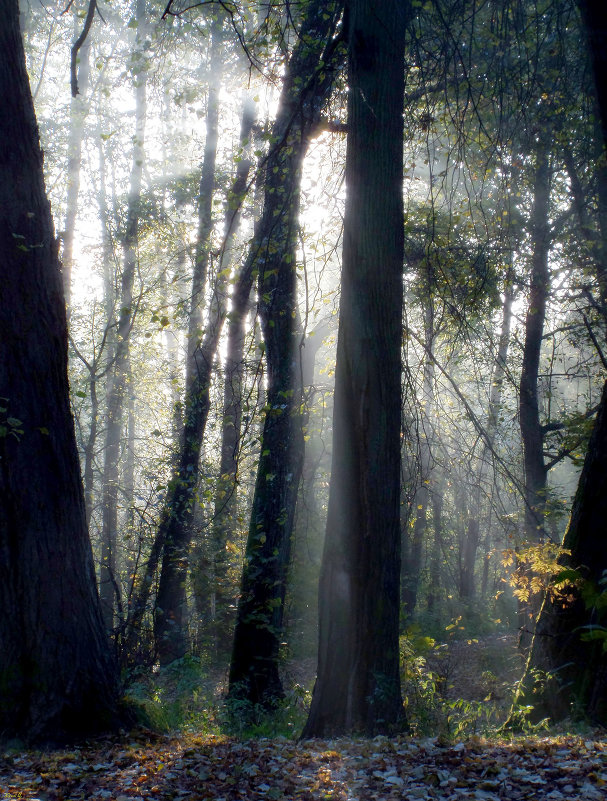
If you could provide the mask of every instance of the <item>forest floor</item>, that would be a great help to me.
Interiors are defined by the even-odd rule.
[[[277,799],[308,801],[382,801],[390,799],[439,799],[446,801],[521,799],[556,801],[599,801],[607,799],[607,741],[570,736],[530,737],[509,742],[476,738],[444,746],[435,738],[395,738],[316,740],[301,743],[283,738],[244,740],[214,735],[200,736],[190,734],[177,737],[130,737],[123,740],[101,740],[76,749],[45,752],[25,752],[3,755],[0,766],[0,798],[4,801],[23,799],[46,801],[89,799],[93,801],[113,801],[177,799],[181,801],[245,801]]]
[[[521,667],[513,638],[494,636],[432,648],[414,664],[409,680],[417,697],[413,736],[299,741],[287,736],[248,737],[243,730],[238,737],[212,732],[209,719],[197,726],[193,717],[180,732],[162,735],[143,730],[110,738],[94,740],[69,749],[40,751],[12,749],[0,754],[0,801],[86,801],[162,801],[168,799],[179,801],[356,801],[421,800],[454,801],[507,799],[511,801],[607,801],[607,734],[595,730],[581,735],[545,731],[507,739],[495,733],[509,701],[508,688]],[[309,664],[292,669],[291,679],[304,679],[309,671]],[[302,723],[289,722],[293,732]]]

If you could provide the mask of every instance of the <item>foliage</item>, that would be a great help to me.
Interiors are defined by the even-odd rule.
[[[557,586],[553,579],[556,574],[560,572],[560,558],[569,553],[553,542],[549,540],[545,542],[516,549],[509,549],[503,552],[503,563],[506,568],[513,568],[509,578],[515,596],[521,601],[527,601],[533,596],[548,591],[557,592]]]
[[[24,432],[23,427],[23,422],[17,418],[8,414],[8,398],[0,398],[0,439],[11,436],[18,441]],[[49,434],[47,429],[38,429],[43,433]]]
[[[207,733],[215,733],[219,731],[220,725],[218,721],[218,700],[215,682],[209,677],[208,668],[198,658],[187,656],[164,668],[142,669],[134,669],[127,678],[127,686],[126,699],[141,709],[146,723],[157,731],[168,732],[186,728]]]
[[[275,702],[274,707],[270,710],[260,704],[253,704],[245,698],[239,696],[237,692],[225,699],[222,711],[222,721],[224,729],[227,733],[243,738],[256,737],[275,737],[279,736],[292,738],[298,736],[305,722],[311,698],[311,693],[298,683],[286,691],[283,698]]]
[[[514,692],[514,684],[504,683],[505,661],[504,648],[492,648],[489,643],[478,645],[478,640],[467,640],[467,648],[463,648],[463,665],[456,662],[454,644],[440,644],[413,628],[401,637],[401,665],[404,695],[406,700],[408,719],[413,733],[417,735],[437,735],[446,742],[495,731],[503,719]],[[480,674],[466,679],[475,686],[473,692],[462,695],[464,674],[479,671]],[[480,657],[471,658],[475,651],[479,651]],[[446,628],[452,631],[456,624]]]

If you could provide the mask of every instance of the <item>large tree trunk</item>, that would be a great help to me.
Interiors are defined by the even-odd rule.
[[[602,535],[607,517],[607,383],[605,383],[596,421],[590,439],[572,510],[571,519],[562,545],[571,555],[564,554],[560,564],[578,571],[580,578],[564,589],[568,591],[559,600],[547,595],[538,620],[530,654],[517,700],[532,704],[534,717],[540,719],[546,716],[558,720],[573,712],[585,715],[602,725],[607,725],[607,652],[604,648],[606,630],[602,602],[605,595],[604,580],[607,567],[607,538]],[[607,87],[603,78],[607,59],[607,7],[599,0],[578,0],[589,42],[602,128],[602,147],[607,150]],[[547,679],[538,686],[536,679],[539,670]],[[594,631],[598,639],[584,639],[583,635]]]
[[[294,513],[303,460],[303,433],[301,427],[301,367],[298,359],[295,322],[297,315],[296,256],[301,168],[309,137],[317,126],[335,75],[336,42],[332,40],[342,4],[313,0],[306,7],[295,47],[287,66],[279,107],[272,133],[273,146],[267,162],[263,213],[255,243],[259,310],[263,331],[267,371],[266,411],[243,572],[230,669],[230,696],[270,706],[283,694],[278,668],[282,632],[287,570],[290,558]]]
[[[559,597],[547,596],[542,606],[518,700],[533,707],[533,718],[539,720],[549,716],[554,722],[572,714],[582,714],[602,725],[607,724],[607,652],[603,647],[606,635],[604,609],[599,603],[599,595],[605,596],[604,572],[607,567],[607,538],[602,535],[607,517],[607,382],[604,387],[599,410],[588,448],[563,546],[569,553],[559,559],[563,568],[571,568],[579,572],[580,579],[569,586],[559,586],[565,592]],[[583,635],[591,630],[595,626],[598,638],[586,641]],[[536,684],[538,672],[544,679]]]
[[[351,0],[346,5],[348,24],[348,129],[343,261],[334,410],[332,472],[326,537],[320,580],[320,621],[318,674],[304,737],[344,734],[358,731],[373,734],[391,732],[404,726],[399,670],[400,458],[403,226],[402,167],[403,159],[404,41],[409,5],[397,0]]]
[[[0,0],[0,310],[0,609],[0,730],[3,736],[17,736],[29,740],[55,741],[108,728],[117,722],[118,677],[103,626],[85,518],[84,500],[69,400],[67,370],[67,327],[61,276],[49,204],[45,194],[41,153],[19,29],[18,1]]]

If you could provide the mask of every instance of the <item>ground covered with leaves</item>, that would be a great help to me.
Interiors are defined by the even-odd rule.
[[[599,801],[607,798],[607,742],[594,735],[590,740],[572,736],[530,737],[509,742],[476,738],[444,745],[438,738],[385,738],[298,742],[284,738],[242,740],[214,735],[186,735],[175,737],[141,734],[131,738],[96,741],[75,749],[43,752],[6,752],[0,760],[0,800],[9,801],[20,799],[47,801],[86,799],[93,801],[128,801],[132,799],[177,799],[181,801],[241,801],[257,799],[330,799],[366,801],[386,799],[440,799],[444,801],[522,799],[561,801]]]

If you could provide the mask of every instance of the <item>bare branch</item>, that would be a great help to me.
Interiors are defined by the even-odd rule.
[[[83,29],[81,33],[72,46],[71,51],[71,61],[70,65],[71,83],[71,91],[72,97],[76,97],[79,93],[77,74],[77,64],[78,54],[88,35],[92,24],[97,6],[97,0],[89,0],[89,5]],[[66,7],[66,12],[70,7],[72,2]]]

